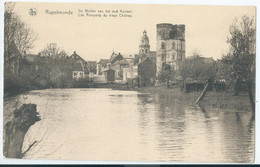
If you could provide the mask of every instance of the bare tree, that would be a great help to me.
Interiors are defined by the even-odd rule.
[[[230,76],[234,80],[238,81],[242,81],[246,83],[248,91],[250,103],[251,105],[252,111],[255,111],[255,104],[253,94],[253,90],[255,78],[255,53],[256,34],[255,19],[249,17],[245,15],[238,19],[236,18],[230,26],[229,28],[230,36],[227,41],[230,47],[228,54],[225,55],[221,58],[226,67],[230,67]]]
[[[40,56],[42,56],[58,59],[63,58],[67,56],[67,55],[66,51],[58,47],[56,43],[49,43],[51,44],[47,44],[46,48],[42,50],[40,54],[42,55]]]
[[[29,25],[22,21],[20,17],[14,12],[14,9],[15,3],[11,2],[6,2],[5,5],[4,24],[4,50],[7,55],[8,51],[11,44],[13,42],[16,44],[17,48],[21,54],[33,48],[33,43],[37,40],[37,36],[30,27]]]
[[[73,60],[74,59],[69,59],[67,54],[65,50],[61,49],[56,43],[50,43],[52,44],[48,44],[40,53],[41,56],[47,58],[46,60],[48,61],[46,69],[47,67],[49,70],[49,81],[53,87],[63,87],[64,83],[65,85],[65,80],[68,82],[72,81],[72,67],[73,67],[75,62],[71,60]]]

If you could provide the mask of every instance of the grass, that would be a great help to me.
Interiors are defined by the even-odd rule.
[[[199,102],[199,105],[209,108],[219,108],[224,109],[227,111],[251,111],[251,108],[249,98],[247,92],[240,92],[238,96],[233,96],[233,91],[231,90],[227,90],[229,91],[223,91],[217,92],[211,91],[207,91],[202,101]],[[168,88],[164,86],[160,86],[156,87],[149,87],[135,88],[135,90],[144,93],[149,93],[158,95],[161,99],[171,100],[174,103],[179,103],[183,104],[194,105],[194,104],[196,100],[199,96],[201,92],[196,92],[182,93],[179,87]]]

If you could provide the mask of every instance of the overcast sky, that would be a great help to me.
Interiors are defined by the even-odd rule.
[[[15,4],[15,12],[20,15],[22,20],[30,25],[36,34],[38,34],[38,39],[35,43],[35,47],[29,52],[37,54],[49,43],[57,43],[59,47],[63,48],[70,55],[75,51],[86,60],[98,60],[101,58],[109,58],[113,50],[125,54],[133,54],[138,53],[139,44],[144,28],[150,40],[151,50],[156,51],[156,24],[161,23],[182,24],[186,24],[186,57],[190,55],[194,50],[198,50],[204,57],[213,57],[214,59],[221,58],[222,55],[228,48],[226,41],[228,34],[229,26],[235,18],[244,15],[255,16],[255,7],[196,6],[157,5],[139,5],[119,4],[115,5],[111,4],[105,4],[60,3],[19,3]],[[78,17],[78,9],[111,10],[133,10],[132,17],[103,18],[95,17]],[[54,15],[46,14],[46,10],[53,11],[72,11],[73,15]],[[33,8],[37,10],[37,15],[33,16],[29,15],[29,8]]]

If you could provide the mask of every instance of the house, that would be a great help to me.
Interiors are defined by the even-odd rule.
[[[140,86],[148,86],[153,84],[155,79],[156,73],[156,68],[155,63],[148,57],[146,57],[142,60],[141,58],[137,58],[130,62],[128,66],[123,68],[123,82],[129,83],[129,82],[133,83],[134,82]]]
[[[130,64],[124,59],[121,60],[119,60],[115,62],[112,66],[112,68],[115,72],[115,80],[120,82],[123,81],[123,68],[127,66],[128,65]]]
[[[93,75],[97,73],[97,67],[96,69],[97,63],[96,61],[87,61],[88,66],[90,71],[89,76],[92,76],[90,77],[95,76]]]
[[[97,74],[98,75],[102,75],[103,72],[109,69],[111,69],[111,61],[108,59],[100,59],[100,60],[97,64],[97,70],[96,68]]]
[[[77,51],[74,51],[74,52],[70,57],[72,68],[72,75],[73,81],[77,81],[81,79],[86,78],[89,76],[90,70],[88,63],[75,52]]]
[[[124,59],[122,55],[119,53],[118,54],[114,53],[114,50],[113,52],[110,59],[111,63],[112,64],[113,64],[117,61],[122,60]]]
[[[86,78],[85,71],[83,65],[79,63],[78,63],[73,67],[72,78],[73,76],[73,81],[77,81],[81,79]]]
[[[117,61],[122,60],[124,59],[122,55],[120,53],[116,54],[113,50],[113,52],[110,57],[110,59],[100,59],[100,60],[97,64],[97,75],[102,75],[103,72],[112,68],[110,67]]]
[[[109,83],[107,82],[114,82],[115,80],[115,71],[113,69],[109,69],[109,70],[104,71],[104,74],[105,82]]]
[[[146,58],[140,62],[138,64],[138,75],[141,85],[145,87],[145,86],[149,86],[154,84],[155,76],[156,78],[156,67],[153,61],[148,57]]]

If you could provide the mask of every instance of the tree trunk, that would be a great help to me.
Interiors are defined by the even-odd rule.
[[[184,93],[188,92],[187,91],[187,89],[186,78],[184,80],[184,87],[183,85]]]
[[[40,121],[40,117],[39,117],[37,112],[36,111],[36,105],[34,104],[24,104],[18,109],[17,109],[13,112],[13,116],[12,120],[6,123],[5,127],[4,156],[7,158],[22,158],[25,154],[32,146],[32,144],[23,154],[22,149],[23,143],[25,135],[31,126],[37,122]],[[35,143],[34,141],[33,146]]]
[[[247,82],[248,92],[249,98],[252,111],[253,112],[255,112],[255,103],[252,91],[252,82],[250,81]]]
[[[202,100],[205,94],[209,84],[209,81],[208,81],[205,86],[203,90],[198,98],[195,103],[196,104],[201,100]]]
[[[234,85],[234,94],[232,95],[237,96],[238,96],[239,89],[241,85],[240,84],[240,79],[236,79]]]

